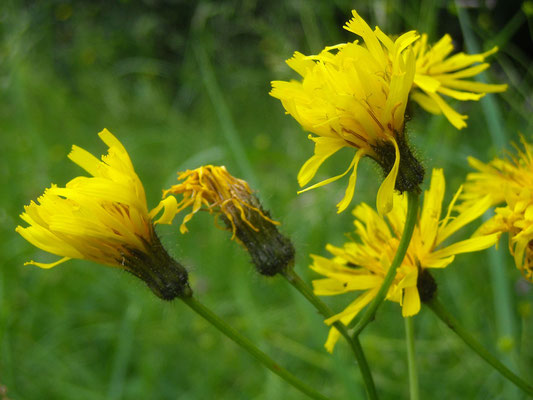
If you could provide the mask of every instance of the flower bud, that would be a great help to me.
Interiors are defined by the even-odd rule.
[[[186,208],[191,207],[190,213],[185,216],[180,227],[180,232],[185,234],[188,230],[185,224],[192,218],[194,214],[202,209],[207,211],[216,217],[220,217],[226,229],[232,232],[232,237],[244,246],[250,254],[258,272],[264,275],[272,276],[291,266],[294,259],[294,248],[289,239],[280,234],[277,228],[279,223],[270,218],[269,212],[264,210],[256,196],[252,192],[247,182],[230,175],[224,166],[216,166],[208,165],[192,170],[188,170],[178,175],[179,183],[164,191],[164,199],[158,207],[152,211],[152,216],[164,209],[163,215],[156,223],[171,223],[175,215]],[[179,203],[173,195],[181,195],[183,199]]]

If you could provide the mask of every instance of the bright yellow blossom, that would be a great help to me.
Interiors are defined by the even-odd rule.
[[[345,210],[353,197],[358,163],[363,156],[371,157],[379,163],[387,176],[380,187],[377,197],[377,207],[381,214],[391,210],[393,189],[412,191],[417,189],[423,178],[423,169],[409,150],[404,131],[404,115],[409,93],[412,86],[415,73],[415,58],[410,46],[419,37],[415,31],[406,32],[394,41],[377,28],[373,31],[354,10],[353,17],[344,28],[363,38],[364,44],[354,42],[327,47],[319,55],[307,56],[297,52],[287,62],[290,67],[303,77],[302,81],[273,81],[270,94],[281,101],[287,113],[297,120],[304,129],[314,134],[308,137],[315,143],[314,154],[301,168],[297,178],[301,187],[309,183],[325,160],[344,147],[356,149],[353,159],[345,172],[304,189],[309,190],[332,182],[352,171],[344,197],[337,205],[339,213]]]
[[[353,212],[355,219],[355,232],[360,241],[349,241],[342,247],[327,245],[326,249],[335,257],[330,259],[312,254],[313,262],[310,268],[327,277],[313,281],[315,294],[323,296],[336,295],[354,291],[364,291],[346,309],[325,321],[329,325],[338,320],[347,325],[375,297],[384,280],[398,247],[399,241],[404,228],[407,210],[407,196],[395,195],[393,209],[384,219],[369,206],[363,203],[355,208]],[[388,300],[400,303],[403,317],[413,316],[419,312],[421,301],[428,301],[434,293],[436,286],[426,269],[433,268],[441,269],[453,262],[456,254],[478,251],[494,245],[498,238],[497,234],[484,235],[449,244],[443,245],[450,236],[483,214],[490,205],[490,200],[487,196],[476,204],[454,216],[455,204],[461,189],[455,195],[448,208],[446,215],[441,219],[442,205],[445,189],[444,175],[441,169],[434,169],[429,190],[425,192],[424,203],[404,260],[397,270],[395,278],[387,294]],[[325,348],[331,352],[339,336],[339,332],[332,326]]]
[[[73,258],[90,260],[105,265],[124,269],[145,281],[158,296],[169,299],[181,294],[187,285],[187,274],[183,267],[169,257],[156,235],[148,212],[144,188],[123,145],[106,128],[98,134],[109,148],[107,155],[102,156],[102,162],[85,150],[77,146],[73,146],[69,158],[92,176],[88,177],[81,176],[74,178],[63,187],[52,184],[38,199],[37,203],[32,201],[21,215],[22,219],[30,225],[26,227],[18,226],[15,230],[28,241],[39,248],[63,258],[53,263],[26,262],[42,268],[50,268]]]
[[[460,114],[447,104],[441,96],[447,96],[459,100],[478,100],[487,93],[502,92],[507,89],[507,84],[488,84],[479,82],[464,80],[475,76],[489,68],[489,64],[484,62],[485,58],[497,51],[497,46],[484,53],[469,55],[461,52],[449,57],[454,48],[450,35],[445,35],[430,48],[427,44],[427,35],[423,34],[420,40],[414,44],[413,49],[416,59],[416,71],[414,79],[414,89],[411,98],[422,106],[425,110],[435,114],[444,114],[454,127],[461,129],[467,126],[466,122],[467,116]]]
[[[497,158],[486,164],[474,158],[469,158],[470,165],[478,171],[468,175],[463,197],[465,207],[475,203],[483,196],[490,195],[493,205],[503,205],[495,209],[495,216],[488,221],[478,230],[479,235],[496,232],[509,232],[509,248],[514,257],[516,266],[529,281],[533,283],[533,145],[522,137],[523,151],[517,147],[517,156],[509,155],[509,160]]]
[[[191,208],[190,212],[184,217],[180,229],[181,234],[188,232],[186,225],[198,211],[203,210],[221,218],[226,228],[232,231],[232,239],[236,239],[240,243],[248,250],[257,269],[261,274],[271,276],[276,274],[293,262],[294,256],[294,249],[290,241],[279,233],[276,227],[280,223],[271,219],[268,213],[264,211],[257,197],[253,195],[248,183],[229,174],[224,166],[206,165],[193,170],[188,170],[178,174],[179,183],[163,191],[163,201],[150,213],[153,217],[163,209],[163,215],[155,222],[171,224],[176,214],[186,209]],[[174,196],[181,196],[179,203]]]

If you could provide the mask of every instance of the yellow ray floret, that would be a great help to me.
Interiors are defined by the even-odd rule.
[[[297,52],[286,63],[302,77],[301,81],[273,81],[271,95],[279,99],[287,112],[306,130],[312,133],[309,137],[315,144],[314,154],[302,167],[298,175],[298,182],[302,187],[308,184],[324,161],[344,147],[355,149],[354,158],[345,172],[304,189],[304,191],[319,187],[337,180],[351,172],[344,198],[337,204],[338,212],[345,210],[351,201],[355,189],[357,168],[361,157],[366,156],[373,158],[383,167],[386,177],[378,194],[378,210],[384,214],[392,208],[392,195],[395,187],[400,190],[411,190],[406,185],[398,187],[397,179],[405,153],[405,159],[414,158],[407,149],[404,133],[404,115],[408,97],[415,76],[415,61],[410,46],[419,36],[413,31],[403,34],[394,41],[377,28],[373,30],[354,10],[353,17],[346,25],[346,29],[362,37],[364,43],[354,42],[327,47],[317,55],[309,57]],[[420,172],[412,185],[417,187]]]
[[[57,262],[47,264],[31,261],[26,264],[33,264],[43,268],[49,268],[72,258],[86,259],[110,266],[123,267],[125,259],[130,250],[146,251],[146,246],[152,242],[153,232],[151,221],[148,214],[144,189],[123,146],[108,130],[104,129],[98,136],[109,146],[108,154],[100,160],[81,148],[74,146],[68,157],[91,175],[91,177],[78,177],[68,182],[64,188],[53,185],[45,191],[43,195],[26,207],[21,217],[29,226],[25,227],[19,226],[15,230],[35,246],[63,258]]]
[[[476,203],[483,196],[490,196],[492,205],[501,205],[494,210],[496,215],[484,224],[479,230],[478,234],[509,232],[509,249],[515,260],[516,267],[520,270],[526,279],[533,283],[533,145],[522,137],[523,150],[516,147],[517,156],[510,154],[508,159],[496,158],[486,164],[474,158],[469,158],[469,164],[478,171],[468,175],[464,193],[462,196],[464,208]]]
[[[348,325],[356,316],[376,295],[396,253],[401,235],[404,229],[407,210],[407,200],[405,196],[395,195],[392,211],[385,217],[381,216],[369,206],[363,203],[354,209],[355,234],[360,240],[346,242],[343,247],[327,246],[327,250],[332,254],[333,259],[312,254],[313,264],[309,267],[326,278],[313,281],[315,294],[325,296],[336,295],[354,291],[363,291],[346,309],[325,321],[329,326],[336,320]],[[429,190],[425,192],[423,205],[407,253],[397,272],[386,298],[401,304],[404,318],[419,313],[421,298],[419,283],[420,277],[427,268],[444,268],[452,262],[457,254],[478,251],[496,244],[498,234],[490,234],[443,245],[446,239],[484,213],[490,205],[490,198],[486,197],[477,203],[459,213],[455,213],[455,203],[461,190],[456,194],[444,214],[442,204],[445,191],[445,181],[442,169],[434,169]],[[332,326],[325,348],[331,352],[339,336],[339,332]]]
[[[484,53],[469,55],[461,52],[449,57],[454,48],[450,35],[445,35],[431,47],[427,45],[427,35],[423,34],[420,40],[414,44],[413,49],[416,59],[416,71],[414,79],[414,90],[410,98],[419,103],[425,110],[435,114],[443,113],[453,126],[459,129],[466,127],[467,115],[461,115],[445,102],[442,95],[463,101],[468,100],[478,100],[487,93],[504,92],[507,88],[507,84],[488,84],[464,79],[474,77],[489,68],[489,64],[484,62],[488,56],[495,53],[499,48],[495,47]]]

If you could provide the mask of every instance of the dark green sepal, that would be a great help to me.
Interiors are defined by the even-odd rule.
[[[263,217],[255,209],[245,208],[246,218],[256,230],[240,218],[240,211],[236,210],[233,214],[236,231],[235,235],[248,251],[251,257],[251,260],[260,274],[267,276],[273,276],[281,272],[287,268],[291,268],[294,264],[295,250],[291,241],[280,233],[276,225]],[[270,213],[263,209],[259,201],[255,196],[250,195],[250,204],[260,209],[263,214],[270,218]],[[231,225],[225,216],[221,216],[229,230]]]
[[[164,300],[170,301],[177,297],[183,298],[192,296],[192,290],[189,285],[188,280],[188,273],[184,267],[169,255],[161,243],[156,233],[154,231],[151,243],[145,243],[148,252],[129,249],[124,256],[124,265],[126,270],[145,282],[155,295]]]

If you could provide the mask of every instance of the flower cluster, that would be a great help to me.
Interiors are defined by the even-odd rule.
[[[502,205],[495,209],[495,216],[480,227],[478,234],[486,234],[496,232],[509,232],[509,248],[514,257],[516,266],[529,281],[533,283],[533,145],[522,138],[523,151],[516,147],[517,155],[509,154],[509,159],[496,158],[486,164],[474,158],[470,157],[468,161],[477,172],[468,174],[463,197],[465,205],[475,204],[483,196],[490,196],[492,205]]]
[[[375,297],[382,284],[398,248],[399,241],[405,226],[407,207],[406,196],[395,195],[392,210],[385,218],[381,216],[369,206],[364,203],[357,206],[353,212],[355,219],[355,233],[361,241],[349,241],[342,247],[327,245],[327,249],[334,257],[330,259],[321,256],[313,255],[313,264],[309,267],[326,278],[313,281],[315,294],[323,296],[336,295],[354,291],[364,291],[345,310],[326,320],[327,325],[337,321],[347,324]],[[427,301],[431,299],[436,289],[435,283],[426,269],[441,269],[453,262],[455,255],[485,249],[495,244],[498,238],[497,234],[482,235],[446,245],[442,244],[453,234],[483,214],[490,206],[490,197],[486,197],[455,215],[455,204],[462,189],[457,192],[448,207],[446,214],[441,219],[443,198],[445,191],[445,180],[441,169],[433,170],[430,188],[425,194],[424,203],[404,260],[397,270],[394,280],[387,294],[387,299],[401,304],[404,318],[419,313],[421,301]],[[331,352],[339,336],[337,329],[332,327],[325,347]]]
[[[301,76],[301,80],[273,81],[270,95],[280,100],[286,111],[307,131],[315,151],[298,172],[298,184],[303,188],[311,182],[324,162],[344,148],[352,149],[353,156],[345,172],[307,187],[299,193],[329,184],[349,174],[348,185],[336,209],[339,214],[349,207],[354,195],[359,162],[365,156],[374,160],[383,170],[384,178],[377,193],[375,209],[363,202],[353,209],[355,235],[341,246],[326,245],[331,257],[312,255],[311,269],[322,276],[312,282],[314,294],[324,296],[357,293],[343,311],[333,315],[293,271],[295,252],[292,242],[278,231],[279,222],[272,219],[246,181],[232,176],[224,166],[207,165],[177,173],[178,182],[165,191],[159,204],[149,212],[143,186],[123,145],[106,128],[99,134],[109,151],[101,160],[75,145],[68,157],[91,176],[78,176],[62,187],[52,184],[36,202],[32,201],[20,216],[28,225],[15,230],[30,243],[61,258],[52,263],[26,262],[42,268],[51,268],[72,258],[83,259],[125,270],[143,280],[158,297],[167,301],[178,297],[270,368],[308,394],[314,393],[280,371],[277,365],[193,299],[186,270],[166,252],[155,231],[155,224],[172,224],[178,213],[185,212],[179,228],[181,235],[188,232],[187,225],[200,210],[214,216],[216,225],[231,233],[231,237],[247,250],[258,272],[267,276],[282,275],[323,314],[330,329],[325,348],[332,353],[341,334],[351,343],[371,398],[373,384],[357,337],[384,299],[400,304],[403,317],[417,315],[423,302],[459,333],[457,325],[440,310],[436,298],[437,284],[429,270],[448,267],[459,254],[479,251],[495,245],[503,232],[509,232],[509,246],[517,267],[533,283],[533,145],[522,138],[523,150],[517,148],[518,155],[486,163],[470,157],[469,162],[477,171],[468,175],[466,184],[456,192],[447,208],[443,209],[446,183],[442,169],[433,169],[429,189],[425,191],[422,208],[418,211],[418,198],[425,171],[409,144],[406,126],[408,100],[416,101],[425,111],[444,115],[455,128],[464,129],[467,119],[444,100],[443,96],[458,100],[478,100],[486,94],[506,91],[507,85],[482,83],[469,80],[489,68],[486,58],[498,51],[497,46],[481,54],[453,53],[452,37],[445,35],[434,45],[428,45],[428,35],[411,31],[393,37],[369,26],[355,11],[344,28],[361,39],[324,48],[319,54],[309,56],[296,52],[286,63]],[[494,205],[499,205],[493,218],[483,224],[471,238],[451,240],[453,235],[478,218]],[[351,336],[347,330],[364,308],[372,302]],[[407,319],[409,353],[412,357],[412,330]],[[477,350],[484,358],[495,365],[489,356]],[[462,334],[473,349],[473,339]],[[410,378],[415,369],[410,364]]]

